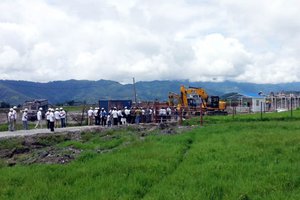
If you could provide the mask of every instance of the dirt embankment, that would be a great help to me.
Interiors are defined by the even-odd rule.
[[[88,142],[87,138],[91,139],[97,137],[102,139],[106,142],[113,142],[118,136],[114,135],[114,131],[116,133],[128,130],[132,132],[138,139],[142,139],[148,135],[154,132],[161,134],[177,134],[187,129],[187,127],[178,127],[176,123],[171,124],[149,124],[135,125],[123,127],[108,128],[96,127],[97,126],[68,130],[66,129],[63,131],[55,133],[44,133],[6,138],[0,138],[0,166],[13,166],[17,164],[28,164],[39,163],[54,164],[52,163],[61,164],[68,163],[78,157],[83,152],[87,149],[83,148],[80,148],[80,145],[73,145],[74,143],[83,144],[83,145]],[[114,146],[106,146],[96,149],[98,148],[93,149],[94,152],[101,153],[109,152],[115,149],[128,144],[131,141],[126,141],[121,140],[122,142],[118,143]],[[65,145],[69,142],[72,145]],[[88,133],[90,137],[86,137]]]

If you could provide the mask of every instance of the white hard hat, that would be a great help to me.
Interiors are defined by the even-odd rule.
[[[54,110],[58,111],[60,109],[57,108]]]
[[[40,106],[39,110],[43,110],[42,106],[41,108]]]
[[[13,108],[10,108],[10,111],[13,111]]]
[[[17,109],[17,106],[13,106],[13,109]]]
[[[61,108],[60,106],[60,110],[63,110],[62,106]]]
[[[29,110],[26,108],[23,110],[26,112]]]

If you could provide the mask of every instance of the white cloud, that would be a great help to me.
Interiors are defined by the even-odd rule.
[[[197,40],[193,48],[196,56],[194,67],[193,71],[197,71],[198,67],[200,77],[219,77],[226,76],[233,77],[243,72],[245,67],[251,62],[251,55],[245,50],[243,46],[238,40],[231,38],[226,38],[219,34],[213,34],[207,36],[202,40]],[[195,74],[194,72],[191,76]]]
[[[108,79],[124,82],[130,82],[134,76],[138,80],[177,79],[188,79],[197,81],[214,80],[231,80],[264,83],[270,83],[300,81],[300,60],[299,56],[300,30],[300,14],[298,10],[300,3],[295,0],[286,1],[280,0],[253,1],[219,0],[206,1],[186,0],[145,1],[139,0],[106,0],[102,1],[94,0],[76,0],[72,1],[64,0],[2,0],[0,6],[0,79],[21,79],[44,82],[53,80],[82,79],[94,80],[101,79]]]
[[[8,73],[9,71],[18,69],[17,66],[18,62],[20,61],[20,57],[18,51],[9,46],[5,46],[0,49],[0,68],[2,72],[6,72]]]

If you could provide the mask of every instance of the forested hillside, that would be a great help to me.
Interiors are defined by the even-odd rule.
[[[50,103],[54,104],[72,100],[77,101],[85,101],[88,103],[94,103],[101,99],[134,99],[133,84],[121,84],[115,81],[105,80],[92,81],[84,80],[78,80],[56,81],[45,83],[32,82],[26,81],[0,80],[0,102],[7,102],[13,104],[21,104],[26,100],[43,98],[44,99],[48,99]],[[139,102],[145,100],[151,101],[156,99],[160,101],[167,100],[169,90],[170,91],[178,93],[180,85],[199,87],[203,87],[209,95],[222,95],[231,92],[250,93],[257,93],[260,91],[267,93],[271,92],[290,91],[299,91],[300,83],[274,84],[255,84],[251,83],[223,82],[200,82],[178,81],[150,81],[148,82],[142,81],[136,83],[137,98]]]

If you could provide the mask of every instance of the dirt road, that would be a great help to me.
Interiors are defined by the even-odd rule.
[[[48,129],[29,129],[31,130],[26,130],[10,131],[0,132],[0,138],[8,138],[22,136],[27,136],[41,134],[54,134]],[[107,129],[107,128],[99,126],[78,126],[74,127],[58,128],[57,127],[54,131],[54,133],[70,133],[75,132],[92,131],[96,131],[100,130]]]

